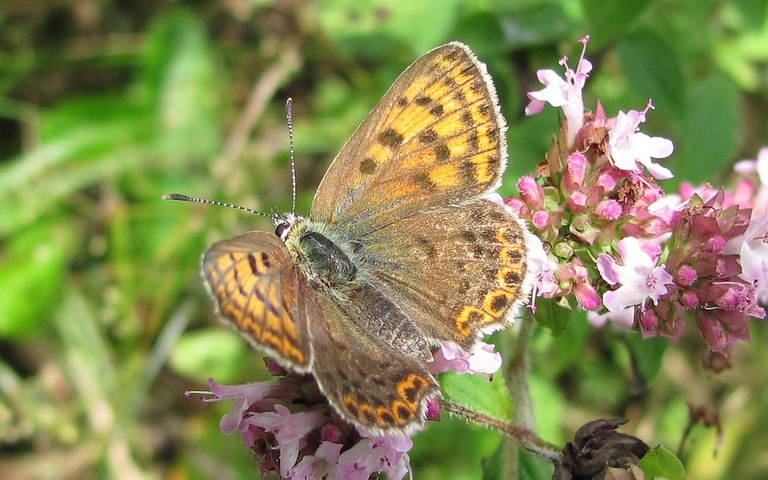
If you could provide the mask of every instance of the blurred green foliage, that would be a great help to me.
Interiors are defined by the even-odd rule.
[[[466,41],[490,67],[509,125],[510,166],[501,194],[513,194],[517,177],[535,170],[559,125],[555,109],[525,119],[526,91],[537,89],[536,69],[554,68],[565,53],[575,65],[581,36],[591,34],[588,56],[595,65],[587,92],[588,109],[599,99],[609,114],[644,107],[649,97],[655,104],[644,131],[673,139],[677,152],[666,162],[678,175],[665,186],[671,192],[679,181],[722,183],[733,161],[751,156],[768,140],[768,6],[766,0],[605,2],[596,0],[450,1],[359,0],[355,1],[126,2],[83,0],[76,2],[7,2],[0,4],[0,470],[5,478],[255,478],[258,471],[237,438],[222,435],[217,424],[228,405],[204,405],[184,397],[182,390],[202,387],[207,376],[233,383],[266,378],[261,359],[235,336],[216,326],[196,269],[200,253],[210,242],[253,228],[270,229],[269,222],[236,211],[160,201],[161,194],[177,191],[250,206],[265,211],[290,209],[290,178],[284,112],[285,98],[293,96],[300,211],[307,212],[314,189],[332,157],[401,70],[428,49],[451,40]],[[732,355],[730,369],[714,377],[700,368],[701,343],[691,336],[677,345],[639,340],[635,334],[592,329],[579,311],[569,319],[551,318],[551,330],[538,330],[532,341],[531,387],[540,431],[547,440],[562,443],[590,418],[617,416],[631,419],[625,430],[676,451],[689,422],[688,403],[718,412],[722,433],[696,424],[679,452],[691,479],[756,479],[768,476],[764,445],[768,443],[768,367],[763,360],[765,326],[755,323],[753,342]],[[445,418],[416,437],[412,457],[415,479],[499,477],[501,435]],[[521,478],[546,478],[552,468],[524,454],[520,466]],[[447,380],[453,392],[469,397],[468,384]],[[480,405],[507,416],[513,405]]]

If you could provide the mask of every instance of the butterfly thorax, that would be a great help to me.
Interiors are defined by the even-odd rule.
[[[345,243],[331,236],[323,222],[316,222],[300,216],[291,215],[276,219],[276,234],[282,239],[295,262],[307,276],[311,284],[337,289],[353,284],[357,281],[358,269],[354,260],[354,254],[343,247]]]

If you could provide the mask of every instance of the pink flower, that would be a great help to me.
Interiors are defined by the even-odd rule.
[[[586,41],[583,41],[584,48],[575,71],[567,66],[567,57],[563,57],[559,64],[566,66],[565,79],[561,78],[555,71],[548,69],[542,69],[537,72],[537,79],[546,87],[538,91],[528,92],[528,96],[531,100],[525,111],[526,115],[532,115],[542,111],[546,102],[555,107],[562,107],[566,120],[566,127],[568,146],[572,146],[578,132],[584,122],[584,114],[583,89],[589,73],[592,69],[592,64],[583,57],[586,50]]]
[[[268,433],[274,434],[280,453],[280,472],[283,477],[287,477],[289,471],[296,463],[303,438],[312,430],[323,424],[325,412],[317,411],[291,413],[285,405],[276,404],[273,412],[264,412],[259,415],[254,415],[247,419],[248,423],[262,428]]]
[[[762,147],[758,153],[756,160],[743,160],[734,164],[734,170],[741,175],[749,175],[756,174],[758,186],[756,192],[749,192],[754,195],[749,204],[753,207],[753,215],[760,215],[768,213],[768,147]]]
[[[405,435],[390,435],[392,436],[364,438],[353,447],[341,454],[337,462],[330,471],[328,478],[333,479],[367,480],[373,474],[377,472],[385,473],[387,479],[400,480],[409,472],[409,458],[406,452],[412,448],[413,444],[411,438]]]
[[[651,137],[639,132],[639,124],[645,121],[645,111],[630,110],[627,114],[620,111],[615,119],[615,123],[609,134],[610,155],[616,167],[625,171],[640,172],[640,165],[645,166],[655,179],[668,179],[673,177],[672,172],[666,168],[652,162],[651,158],[666,158],[673,152],[674,146],[670,140],[659,137]]]
[[[608,312],[601,314],[591,311],[587,312],[587,320],[594,328],[601,328],[609,321],[613,323],[616,327],[623,329],[629,329],[634,325],[635,308],[629,307],[625,309],[617,312]]]
[[[654,303],[658,305],[659,297],[667,293],[667,286],[672,284],[672,277],[663,266],[656,266],[656,260],[643,251],[638,240],[633,237],[627,237],[618,242],[617,248],[622,260],[622,264],[618,264],[610,255],[603,253],[599,254],[597,260],[597,267],[604,280],[610,285],[621,285],[618,289],[606,292],[603,296],[603,301],[608,311],[617,312],[632,306],[643,306],[648,298]]]
[[[474,344],[473,349],[469,352],[465,352],[463,349],[451,344],[442,344],[440,348],[433,352],[433,360],[427,367],[431,373],[436,374],[448,371],[454,371],[460,374],[472,373],[473,374],[493,374],[500,368],[502,361],[500,353],[494,351],[494,345],[489,344],[479,341]]]
[[[580,307],[588,311],[593,311],[598,309],[601,303],[599,295],[592,284],[586,281],[575,284],[573,289],[574,295]]]
[[[526,175],[519,179],[517,186],[523,199],[532,206],[543,207],[545,196],[542,188],[531,175]]]
[[[526,243],[528,246],[528,266],[529,274],[533,280],[532,305],[538,295],[546,298],[550,298],[558,292],[559,286],[555,276],[555,272],[559,265],[549,257],[545,251],[541,240],[536,236],[530,233],[526,233]]]
[[[327,441],[323,441],[319,446],[314,455],[307,455],[298,463],[293,467],[289,473],[288,477],[297,480],[318,480],[326,478],[337,463],[340,456],[340,452],[343,445]]]
[[[251,450],[259,461],[261,473],[278,472],[280,477],[305,480],[347,478],[356,471],[364,480],[379,472],[386,473],[387,478],[399,480],[409,471],[407,450],[413,446],[410,438],[401,434],[372,437],[365,429],[355,428],[336,415],[319,390],[311,375],[301,375],[285,370],[284,377],[275,381],[229,386],[209,380],[211,392],[186,392],[187,397],[193,394],[201,395],[205,402],[233,400],[232,410],[222,420],[222,430],[227,434],[239,431],[244,444]]]
[[[595,213],[599,219],[611,221],[616,220],[620,217],[622,210],[621,206],[616,200],[612,199],[609,199],[598,202],[595,208]]]
[[[742,269],[741,278],[756,286],[758,300],[764,304],[768,303],[768,213],[757,218],[753,217],[745,233],[730,240],[724,251],[730,254],[738,254]]]

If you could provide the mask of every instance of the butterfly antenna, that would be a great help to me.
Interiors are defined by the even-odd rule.
[[[212,205],[232,208],[265,217],[272,217],[272,215],[266,214],[247,207],[245,207],[229,203],[184,195],[175,193],[162,195],[164,200],[171,200]]]
[[[297,194],[296,189],[296,172],[295,165],[294,142],[293,124],[292,115],[292,99],[288,98],[286,101],[286,118],[289,140],[290,162],[291,170],[292,192],[292,207],[291,212],[295,214],[296,208],[296,198]]]

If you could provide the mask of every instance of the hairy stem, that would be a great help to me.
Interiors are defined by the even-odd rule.
[[[508,421],[502,420],[477,411],[473,410],[444,398],[441,404],[443,410],[454,416],[479,425],[496,430],[513,440],[523,448],[532,453],[553,463],[558,463],[562,460],[562,456],[558,447],[543,440],[533,431]]]

